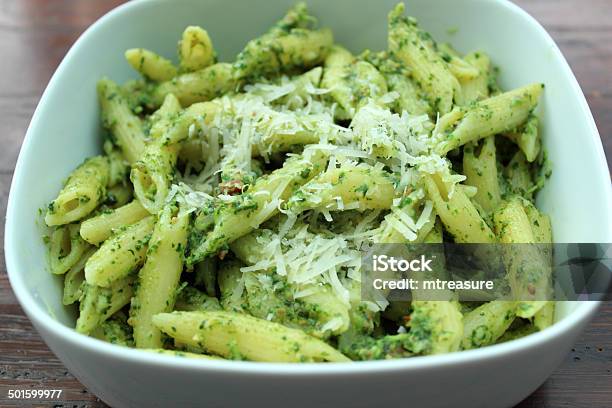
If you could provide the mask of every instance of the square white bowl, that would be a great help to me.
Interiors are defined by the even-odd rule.
[[[48,272],[37,212],[53,199],[66,175],[84,159],[100,150],[100,118],[94,83],[104,75],[120,82],[136,77],[122,57],[125,48],[147,47],[169,57],[175,55],[176,43],[185,25],[200,24],[210,33],[221,60],[230,61],[248,40],[264,32],[295,1],[239,0],[141,0],[127,3],[107,14],[86,31],[67,54],[49,84],[31,121],[16,167],[8,204],[5,240],[6,263],[11,284],[22,307],[48,345],[79,380],[111,406],[232,406],[247,402],[252,406],[274,406],[279,404],[367,407],[385,403],[408,403],[420,407],[504,407],[514,405],[538,387],[564,358],[576,338],[597,309],[597,302],[576,302],[559,304],[556,325],[522,339],[477,350],[400,360],[334,364],[293,365],[224,361],[195,361],[153,354],[111,345],[74,332],[75,310],[61,306],[61,280]],[[612,192],[609,174],[597,129],[583,95],[571,71],[553,40],[535,20],[512,3],[501,0],[407,0],[407,13],[418,18],[422,26],[440,41],[449,41],[460,51],[482,50],[491,55],[493,62],[501,67],[501,85],[507,89],[538,81],[546,84],[541,111],[544,144],[553,163],[553,175],[538,197],[538,205],[551,216],[556,242],[612,242]],[[322,25],[332,27],[337,41],[356,52],[365,48],[380,49],[386,48],[386,16],[397,0],[312,0],[307,3]]]

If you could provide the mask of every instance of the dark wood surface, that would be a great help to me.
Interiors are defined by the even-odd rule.
[[[0,0],[0,242],[4,243],[4,222],[8,192],[17,155],[30,118],[51,75],[72,43],[93,21],[122,1],[114,0]],[[612,0],[521,0],[517,2],[541,22],[556,40],[569,61],[586,95],[596,120],[609,161],[612,157],[612,26]],[[3,243],[0,247],[0,407],[16,403],[6,399],[8,389],[63,389],[62,406],[105,406],[73,377],[45,346],[21,310],[9,286],[4,263]],[[522,408],[571,407],[612,407],[612,302],[606,302],[595,320],[581,337],[568,357],[544,385],[518,406]],[[36,401],[39,406],[51,405],[40,401]]]

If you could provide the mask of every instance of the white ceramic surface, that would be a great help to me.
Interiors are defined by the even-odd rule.
[[[61,280],[47,271],[40,229],[36,221],[36,212],[53,198],[70,169],[100,149],[99,112],[95,91],[95,81],[104,74],[120,82],[135,76],[123,59],[123,50],[132,47],[146,47],[173,57],[177,40],[186,24],[200,24],[208,30],[222,60],[231,60],[246,41],[263,32],[294,1],[290,0],[140,0],[127,3],[106,15],[86,31],[69,52],[51,80],[32,119],[16,167],[8,205],[5,241],[6,260],[11,284],[23,308],[45,341],[78,379],[103,400],[113,406],[265,406],[372,406],[393,403],[418,407],[508,407],[520,401],[539,386],[560,363],[597,308],[597,303],[570,303],[559,306],[558,323],[543,332],[515,341],[482,349],[446,355],[399,360],[327,365],[317,364],[297,365],[215,361],[192,361],[126,349],[77,334],[72,329],[76,311],[61,306]],[[612,242],[610,178],[597,129],[582,92],[561,53],[544,29],[531,17],[511,3],[501,0],[407,0],[408,14],[413,15],[440,41],[451,41],[460,51],[485,50],[502,69],[501,84],[507,89],[539,80],[546,84],[541,110],[544,141],[554,167],[554,174],[537,199],[542,208],[551,215],[556,242]],[[366,47],[377,49],[385,48],[386,16],[396,0],[310,0],[311,11],[320,18],[321,25],[332,27],[338,41],[356,52]]]

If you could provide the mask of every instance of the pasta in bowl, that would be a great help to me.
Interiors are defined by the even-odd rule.
[[[388,16],[388,49],[354,54],[334,41],[331,30],[317,28],[304,3],[299,3],[263,35],[249,42],[232,63],[216,62],[214,47],[205,28],[188,26],[179,42],[179,66],[147,49],[127,49],[125,58],[143,77],[120,86],[106,77],[97,83],[106,140],[103,154],[86,160],[73,172],[46,212],[45,223],[53,229],[49,237],[54,274],[65,274],[64,304],[80,303],[76,330],[114,343],[146,349],[172,349],[182,353],[259,361],[341,361],[397,358],[450,352],[490,345],[548,327],[553,321],[554,302],[499,301],[473,302],[420,300],[416,295],[412,302],[377,302],[361,299],[360,249],[364,243],[442,243],[445,239],[460,243],[551,243],[552,235],[549,218],[534,206],[534,194],[546,182],[545,154],[541,147],[536,108],[545,85],[536,83],[505,92],[498,86],[495,68],[486,53],[478,51],[462,56],[449,45],[438,43],[411,18],[404,16],[404,4],[398,4]]]
[[[377,72],[383,76],[387,89],[369,98],[369,87],[364,87],[363,106],[336,103],[333,111],[304,110],[305,107],[332,106],[347,88],[337,88],[334,96],[322,82],[327,58],[304,68],[250,78],[231,90],[197,88],[199,76],[181,63],[162,64],[158,73],[147,72],[148,81],[137,79],[130,65],[119,58],[128,49],[144,47],[167,57],[176,53],[176,41],[189,26],[202,25],[214,41],[218,60],[228,63],[207,65],[220,87],[247,41],[263,34],[285,9],[292,8],[294,1],[257,2],[233,0],[240,13],[225,3],[211,0],[129,2],[104,17],[85,32],[61,64],[44,94],[28,130],[15,171],[7,211],[5,253],[12,288],[29,318],[50,348],[87,388],[112,406],[214,406],[242,405],[247,398],[252,406],[295,405],[371,406],[382,403],[405,403],[407,398],[419,406],[510,406],[523,398],[545,380],[569,349],[597,308],[597,302],[556,302],[554,325],[514,341],[501,341],[535,330],[534,319],[518,316],[494,344],[484,336],[479,344],[463,345],[470,310],[459,305],[463,326],[455,324],[458,318],[456,303],[446,302],[447,312],[430,312],[451,317],[444,325],[453,331],[445,342],[427,335],[418,352],[411,338],[411,308],[393,316],[391,309],[349,308],[337,294],[345,287],[351,307],[360,293],[353,282],[360,274],[348,273],[354,267],[340,257],[357,255],[356,239],[370,242],[369,235],[348,234],[364,217],[378,211],[378,216],[362,224],[364,233],[401,230],[397,239],[409,241],[414,226],[421,233],[444,230],[441,220],[432,225],[426,222],[435,213],[435,189],[426,190],[429,177],[422,179],[423,198],[414,193],[409,215],[414,223],[403,229],[403,211],[388,211],[397,206],[395,187],[403,176],[390,166],[398,166],[395,139],[415,141],[406,152],[421,161],[414,149],[431,149],[427,141],[473,120],[454,98],[445,127],[426,109],[445,103],[428,99],[421,90],[417,99],[403,99],[408,108],[398,108],[402,89],[395,89],[387,70],[396,59],[378,51],[387,50],[387,14],[397,2],[309,1],[309,8],[322,27],[332,27],[335,45],[344,44],[351,55],[351,66],[369,78]],[[406,10],[431,32],[442,50],[446,41],[458,49],[460,58],[472,64],[465,52],[477,50],[503,69],[497,79],[503,91],[527,87],[539,95],[540,142],[554,165],[552,174],[537,195],[537,211],[550,215],[556,242],[611,242],[608,209],[612,202],[601,145],[585,100],[565,60],[546,32],[530,17],[509,2],[410,0]],[[251,144],[251,170],[241,175],[242,184],[220,178],[219,168],[201,174],[208,162],[197,163],[216,147],[204,146],[204,127],[218,132],[218,158],[224,157],[222,130],[227,128],[227,118],[261,106],[281,120],[251,128],[257,136],[288,120],[282,113],[299,111],[314,122],[297,122],[298,129],[324,129],[333,113],[333,126],[314,144],[311,132],[292,132],[292,127]],[[49,264],[35,212],[58,197],[63,181],[85,158],[99,156],[75,178],[105,188],[100,200],[97,190],[87,189],[96,209],[80,216],[80,198],[65,208],[81,218],[51,227],[48,243],[61,243],[66,255]],[[136,276],[118,268],[104,268],[105,254],[110,257],[116,254],[105,241],[130,246],[131,254],[117,260],[125,267],[137,260],[139,271],[148,270],[154,290],[132,323],[145,341],[157,341],[157,335],[146,337],[147,324],[155,330],[165,327],[161,348],[148,346],[142,351],[116,344],[134,345],[134,327],[127,322],[136,286],[117,287]],[[470,188],[463,171],[463,149],[433,151],[428,156],[450,161],[453,171],[445,182],[466,197],[497,239],[495,214],[477,204],[478,190]],[[304,201],[253,190],[258,181],[268,180],[267,187],[282,186],[287,180],[271,174],[293,163],[301,168],[306,160],[320,159],[325,165],[300,185]],[[343,262],[338,278],[342,286],[328,282],[318,300],[314,291],[295,291],[286,280],[333,279],[327,270],[324,275],[293,274],[300,255],[309,250],[312,262]],[[232,217],[231,231],[251,230],[234,241],[215,248],[215,211],[228,206],[212,206],[210,215],[193,209],[206,209],[211,199],[228,205],[244,194],[245,205]],[[153,115],[171,90],[180,103],[180,114],[170,120],[178,140],[164,129],[169,145],[180,144],[173,167],[161,159],[174,159],[172,150],[151,146],[164,122]],[[310,181],[334,168],[351,165],[350,177],[341,185],[358,182],[365,173],[373,183],[362,184],[352,209],[349,188],[342,195],[325,195],[341,171],[330,172],[319,188]],[[90,279],[98,279],[78,327],[89,336],[75,331],[84,265],[72,264],[75,258],[84,263],[105,245],[108,249],[93,259]],[[161,268],[176,271],[176,243],[186,216],[189,221],[179,280],[180,291],[171,292],[176,273],[156,274],[147,254],[141,255],[144,241]],[[267,360],[311,361],[309,364],[238,361],[263,359],[240,349],[273,341],[274,354],[263,355]],[[271,215],[256,228],[237,216],[255,203]],[[516,154],[520,148],[506,130],[495,137],[495,151]],[[390,127],[376,136],[388,135],[393,143],[357,133],[368,128],[372,116]],[[529,219],[531,197],[513,200],[498,222],[521,208]],[[123,144],[115,136],[113,118],[128,113]],[[171,312],[157,311],[157,298],[177,293]],[[222,114],[191,126],[187,115],[202,116],[221,108]],[[286,90],[300,77],[313,85],[301,93]],[[481,160],[485,135],[474,146],[475,165],[487,164]],[[201,186],[208,173],[218,177],[217,192]],[[366,318],[360,326],[365,331],[349,337],[359,310]],[[270,270],[279,253],[286,262],[285,275]],[[178,167],[180,177],[166,180],[164,168]],[[134,64],[135,56],[153,57],[148,52],[136,49],[127,56]],[[317,205],[318,198],[333,206],[327,209],[331,222]],[[139,245],[131,241],[143,228],[150,230]],[[301,351],[289,346],[296,339],[308,342]],[[444,186],[435,176],[432,185],[444,197]],[[244,276],[244,286],[220,277]],[[196,63],[208,64],[204,44]],[[497,169],[498,176],[510,177],[508,165]],[[483,316],[494,316],[499,311],[491,303]],[[156,227],[171,240],[154,240]],[[361,359],[407,356],[383,361],[355,361]],[[243,307],[243,312],[228,308],[228,299]],[[204,350],[196,342],[210,348],[214,337],[218,350]],[[234,299],[223,294],[221,287],[237,293]],[[418,169],[408,162],[408,180]],[[210,323],[200,328],[190,323],[202,319]],[[258,336],[253,337],[249,324],[255,320]],[[233,329],[239,326],[250,331],[246,337]],[[192,27],[185,35],[190,38],[201,31]],[[69,308],[61,301],[65,286]],[[546,83],[546,92],[530,84]],[[426,298],[420,316],[428,316]],[[111,128],[100,135],[100,122]],[[123,97],[113,102],[113,88]],[[383,81],[368,79],[374,89]],[[352,362],[319,363],[350,358]],[[244,157],[244,150],[233,151],[235,157]],[[217,281],[212,283],[210,271],[216,270]],[[302,141],[281,147],[281,141]],[[369,336],[367,321],[376,326]],[[362,140],[378,142],[375,145],[361,145]],[[276,299],[264,296],[273,288]],[[285,303],[286,296],[303,300]],[[292,333],[284,339],[277,329]],[[502,198],[507,184],[499,184]],[[489,91],[490,98],[505,94]],[[326,41],[325,29],[317,39]],[[126,146],[139,154],[126,154]],[[315,220],[306,214],[321,213]]]

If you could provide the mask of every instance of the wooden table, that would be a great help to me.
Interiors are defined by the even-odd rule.
[[[4,217],[11,178],[18,152],[27,126],[38,101],[51,75],[70,46],[82,31],[105,12],[123,2],[119,0],[0,0],[0,160],[0,242],[4,239]],[[612,0],[519,0],[518,3],[538,19],[550,32],[566,55],[587,97],[600,131],[608,158],[612,159],[612,21]],[[6,397],[8,388],[46,388],[63,389],[64,406],[105,406],[76,380],[45,346],[24,315],[9,287],[4,264],[4,249],[0,246],[0,406],[7,406],[10,402]],[[612,302],[604,304],[598,316],[581,338],[563,364],[544,385],[518,406],[522,408],[567,407],[612,407]]]

